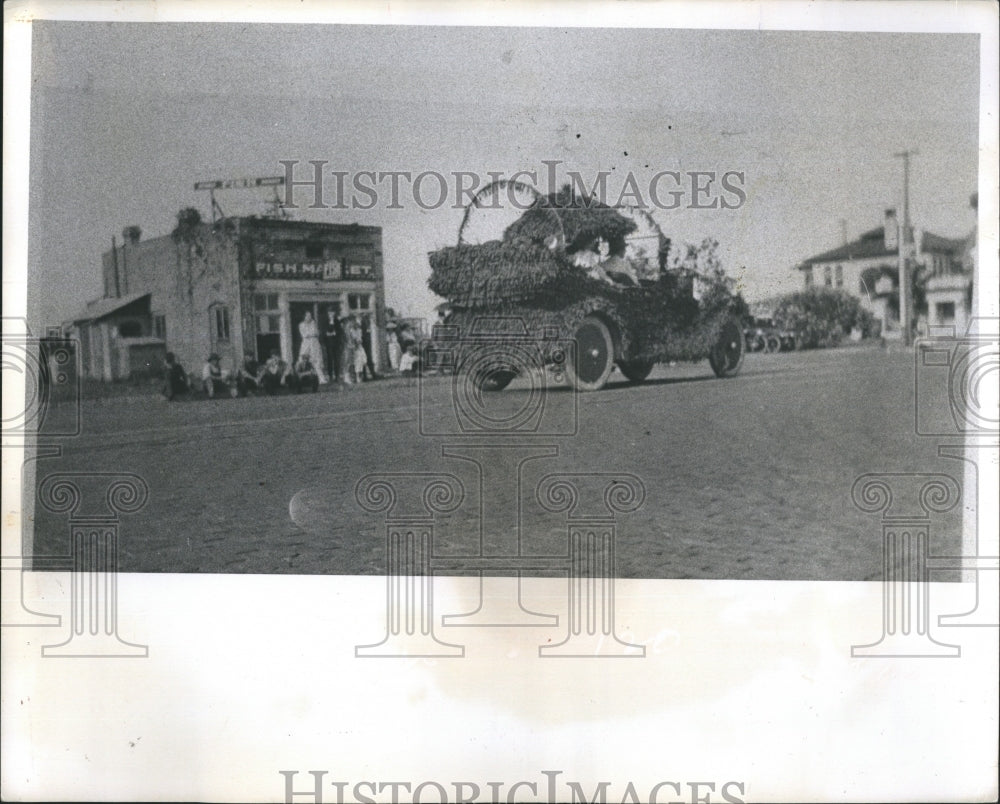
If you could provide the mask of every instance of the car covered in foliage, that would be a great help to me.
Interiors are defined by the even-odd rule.
[[[490,188],[484,188],[466,209],[457,245],[431,252],[429,289],[447,300],[451,312],[444,324],[435,328],[432,343],[446,343],[456,371],[473,371],[477,388],[500,390],[519,374],[534,367],[562,371],[575,389],[589,392],[603,387],[616,366],[629,381],[642,382],[657,362],[708,360],[717,377],[730,377],[739,371],[746,348],[740,319],[746,307],[719,269],[705,273],[670,259],[670,241],[647,213],[615,209],[565,187],[555,194],[541,195],[505,230],[501,239],[472,244],[462,242],[468,217]],[[654,232],[655,250],[634,245],[638,219]]]

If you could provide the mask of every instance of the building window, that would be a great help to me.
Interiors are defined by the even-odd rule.
[[[956,306],[954,302],[939,302],[936,305],[937,318],[940,325],[954,324],[955,320]]]
[[[831,287],[833,283],[832,276],[832,268],[829,264],[824,267],[824,285],[827,287]]]
[[[140,322],[132,320],[121,322],[118,328],[119,335],[124,338],[133,338],[142,336],[142,326]]]
[[[254,298],[254,307],[257,312],[263,312],[267,311],[278,310],[278,294],[256,294]]]
[[[371,294],[362,294],[352,293],[348,295],[348,305],[350,312],[354,313],[359,312],[368,312],[371,308]]]
[[[311,261],[322,261],[324,257],[324,243],[306,243],[305,248],[305,259]]]
[[[280,324],[281,318],[278,298],[278,294],[257,294],[254,298],[254,307],[256,315],[257,334],[265,334],[280,333]]]
[[[228,341],[230,338],[230,320],[228,307],[224,305],[216,305],[210,308],[210,318],[213,340],[220,341]]]
[[[165,341],[167,336],[166,325],[166,319],[165,315],[153,315],[153,333],[155,337]]]
[[[835,288],[843,288],[843,265],[837,265],[835,269]]]

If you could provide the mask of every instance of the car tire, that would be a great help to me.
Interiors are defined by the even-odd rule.
[[[575,345],[575,353],[567,363],[566,370],[571,385],[578,391],[596,391],[604,387],[615,364],[614,358],[615,346],[613,337],[609,328],[605,322],[596,316],[591,315],[584,318],[579,324],[573,334]]]
[[[722,325],[715,343],[712,347],[709,356],[709,362],[716,376],[721,378],[735,376],[739,371],[743,362],[745,351],[745,344],[742,332],[736,319],[730,318]]]

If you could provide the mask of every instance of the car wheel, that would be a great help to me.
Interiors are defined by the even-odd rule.
[[[578,325],[573,335],[575,346],[575,356],[567,362],[566,371],[571,384],[578,391],[596,391],[604,386],[614,366],[614,341],[609,328],[601,319],[595,316],[587,316]]]
[[[728,319],[723,325],[709,355],[709,362],[717,377],[730,377],[738,373],[743,361],[745,350],[744,339],[738,323],[733,319]]]

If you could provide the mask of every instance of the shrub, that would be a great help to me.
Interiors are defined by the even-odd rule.
[[[857,327],[866,338],[874,335],[875,321],[871,313],[862,307],[859,299],[841,290],[824,287],[815,287],[783,296],[776,307],[774,318],[779,327],[795,332],[803,348],[813,348],[837,345],[843,337]]]

